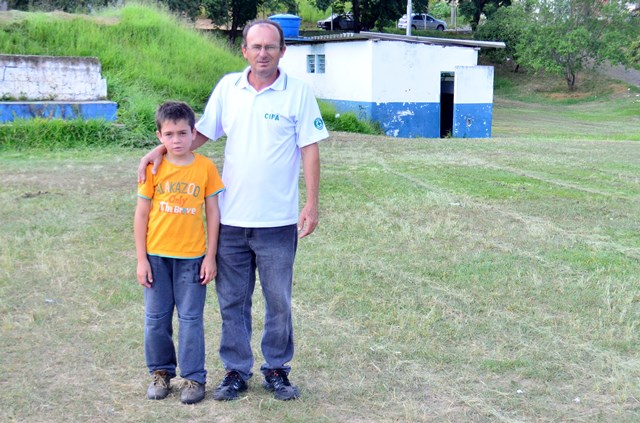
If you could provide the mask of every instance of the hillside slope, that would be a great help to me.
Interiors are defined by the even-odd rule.
[[[55,55],[72,56],[97,56],[101,62],[103,73],[108,85],[108,97],[119,104],[118,119],[130,131],[148,133],[154,130],[153,113],[158,104],[167,99],[183,100],[192,105],[196,111],[202,110],[215,83],[226,73],[242,69],[246,64],[239,55],[228,48],[225,42],[200,33],[180,21],[166,11],[148,5],[130,4],[122,8],[106,10],[95,16],[48,13],[0,12],[0,51],[9,54]]]

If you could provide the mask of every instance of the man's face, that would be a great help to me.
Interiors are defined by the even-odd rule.
[[[283,57],[286,47],[280,48],[280,36],[278,30],[270,24],[260,24],[250,28],[246,38],[246,45],[242,49],[243,55],[251,67],[251,71],[263,78],[276,78],[279,60]]]

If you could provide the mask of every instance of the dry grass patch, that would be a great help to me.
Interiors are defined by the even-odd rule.
[[[134,278],[135,260],[131,231],[135,188],[134,171],[142,151],[106,150],[0,153],[4,229],[0,236],[0,349],[0,421],[246,421],[337,422],[637,421],[640,417],[640,361],[636,358],[640,312],[639,264],[640,150],[637,142],[517,139],[506,136],[491,140],[405,140],[337,133],[321,145],[323,164],[320,225],[313,236],[301,241],[296,268],[294,306],[297,350],[291,377],[304,394],[299,401],[284,403],[273,400],[256,377],[241,400],[224,404],[208,399],[194,406],[180,405],[176,390],[166,401],[150,402],[143,397],[148,383],[142,349],[142,293]],[[208,395],[223,374],[216,352],[220,325],[214,290],[210,289],[206,307]],[[262,300],[256,292],[254,345],[258,372]],[[203,151],[221,165],[222,143],[205,146]],[[566,127],[579,127],[580,121],[567,121]]]

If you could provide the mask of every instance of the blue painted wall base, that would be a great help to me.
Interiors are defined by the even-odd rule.
[[[441,108],[439,103],[375,103],[322,99],[324,101],[333,105],[339,113],[354,112],[359,120],[367,120],[379,123],[387,136],[406,138],[440,138],[440,116]],[[451,136],[455,138],[491,138],[493,104],[453,104],[453,127]]]
[[[322,100],[333,105],[339,113],[354,112],[359,120],[367,120],[379,123],[386,135],[403,138],[416,138],[420,137],[431,138],[440,138],[440,103],[402,103],[398,102],[382,103],[360,102],[324,99]]]
[[[80,118],[84,120],[95,119],[102,119],[106,121],[115,121],[117,118],[117,103],[113,102],[105,101],[68,102],[48,101],[27,101],[23,102],[15,101],[10,102],[0,102],[0,123],[12,122],[17,119],[28,119],[39,118],[50,119],[55,118],[60,119],[71,120]]]
[[[458,138],[490,138],[492,125],[492,104],[454,104],[454,115],[452,136]]]

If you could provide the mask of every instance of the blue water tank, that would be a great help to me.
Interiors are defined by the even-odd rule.
[[[298,16],[290,14],[277,14],[269,17],[269,19],[278,23],[281,27],[283,31],[285,38],[295,38],[299,37],[299,33],[300,23],[302,19]]]

